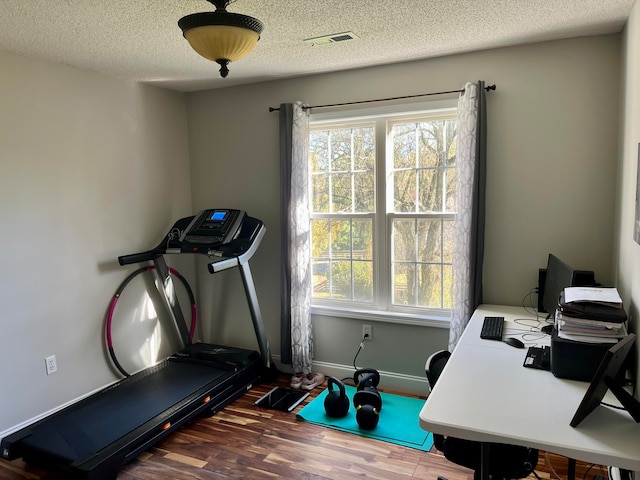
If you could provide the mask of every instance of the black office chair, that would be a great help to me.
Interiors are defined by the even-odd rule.
[[[489,473],[493,480],[503,479],[507,480],[524,478],[533,473],[538,461],[538,450],[526,447],[495,443],[491,443],[489,450]],[[481,464],[481,442],[474,441],[434,434],[433,438],[436,449],[442,452],[449,461],[474,470],[474,479],[479,480]],[[430,390],[434,387],[450,356],[450,352],[443,350],[435,353],[428,358],[425,365],[426,374]]]

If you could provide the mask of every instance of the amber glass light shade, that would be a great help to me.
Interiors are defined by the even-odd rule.
[[[231,61],[236,61],[242,59],[252,51],[257,43],[259,36],[256,32],[241,28],[231,26],[213,25],[193,28],[184,33],[185,38],[187,39],[194,50],[203,57],[213,61],[224,59]]]

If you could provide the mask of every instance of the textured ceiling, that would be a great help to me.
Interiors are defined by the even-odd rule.
[[[175,90],[190,91],[256,82],[265,80],[425,58],[488,48],[584,35],[618,32],[622,29],[635,0],[270,0],[239,0],[229,5],[228,11],[256,17],[265,24],[261,39],[253,52],[246,58],[231,64],[227,79],[219,78],[217,65],[198,56],[189,46],[177,25],[178,19],[187,14],[214,10],[214,6],[203,0],[56,0],[52,1],[0,0],[0,50],[33,56],[129,79],[153,83]],[[315,47],[304,43],[304,39],[348,31],[355,33],[360,39]]]

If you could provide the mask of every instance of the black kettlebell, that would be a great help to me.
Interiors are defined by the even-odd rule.
[[[327,414],[328,415],[335,418],[341,418],[347,415],[350,404],[348,396],[346,395],[345,386],[341,381],[333,377],[327,377],[328,387],[328,393],[324,401],[324,407]],[[338,388],[334,391],[334,386]]]
[[[366,430],[370,430],[374,429],[377,425],[379,421],[380,415],[380,410],[371,404],[365,404],[361,405],[356,405],[356,420],[360,428]]]
[[[378,370],[368,369],[357,370],[354,376],[354,380],[357,390],[353,398],[354,407],[356,408],[356,419],[359,426],[363,429],[370,430],[375,428],[379,421],[379,417],[382,406],[382,399],[380,394],[377,389],[380,380],[380,376]]]
[[[354,383],[358,391],[363,390],[371,391],[377,393],[377,387],[379,384],[380,379],[380,375],[378,371],[374,369],[358,369],[354,374]]]

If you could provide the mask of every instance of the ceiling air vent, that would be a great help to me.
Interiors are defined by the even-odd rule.
[[[339,33],[306,39],[302,42],[312,45],[310,46],[322,45],[353,40],[359,39],[359,37],[352,32],[342,32],[344,33]]]

